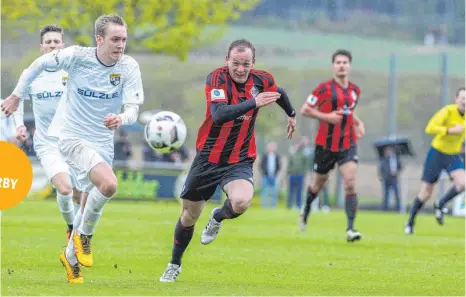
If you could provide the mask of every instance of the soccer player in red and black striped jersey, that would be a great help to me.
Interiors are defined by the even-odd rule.
[[[276,86],[273,76],[265,71],[252,69],[255,61],[255,49],[249,41],[243,39],[235,41],[230,45],[226,59],[226,66],[216,69],[207,76],[205,89],[206,105],[206,117],[199,130],[196,144],[197,154],[192,164],[184,185],[181,195],[182,201],[182,213],[175,227],[174,241],[171,260],[160,279],[163,282],[174,282],[181,271],[181,258],[193,235],[195,224],[201,214],[206,201],[210,199],[219,186],[228,195],[222,207],[215,208],[212,212],[209,220],[201,235],[201,244],[208,244],[216,238],[223,220],[236,218],[245,212],[249,206],[254,194],[253,179],[253,163],[256,157],[256,148],[254,132],[254,127],[259,108],[276,102],[288,115],[287,135],[290,140],[296,127],[295,112],[284,90]]]
[[[357,152],[357,139],[365,134],[364,126],[354,113],[360,94],[360,88],[355,84],[349,81],[348,76],[351,67],[352,55],[348,50],[338,50],[332,56],[334,78],[319,84],[309,96],[301,110],[302,115],[319,120],[319,127],[315,142],[316,146],[314,160],[314,172],[312,181],[307,194],[307,200],[302,209],[300,217],[300,228],[304,231],[307,224],[312,202],[328,180],[328,174],[337,163],[343,178],[345,194],[345,207],[347,218],[347,229],[346,236],[349,243],[362,238],[361,233],[354,229],[354,223],[357,207],[357,196],[355,188],[355,181],[358,161]]]

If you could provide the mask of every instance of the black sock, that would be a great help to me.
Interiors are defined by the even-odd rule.
[[[441,199],[439,202],[439,208],[442,209],[446,204],[449,201],[455,197],[460,193],[457,191],[455,186],[453,186]]]
[[[425,202],[418,200],[420,199],[416,197],[416,198],[413,203],[410,212],[410,216],[408,221],[408,225],[413,227],[415,218],[418,212],[422,207],[424,203]]]
[[[357,194],[347,194],[345,197],[345,210],[347,217],[347,230],[353,229],[354,225],[354,220],[356,216],[357,208],[358,207]]]
[[[67,225],[68,227],[68,231],[72,232],[73,230],[73,224],[69,224]]]
[[[233,219],[238,217],[242,214],[235,213],[233,210],[231,203],[229,199],[226,199],[221,209],[216,212],[213,217],[217,222],[220,222],[224,220],[225,219]]]
[[[172,256],[171,263],[174,264],[181,265],[181,260],[182,256],[193,236],[194,230],[194,225],[189,227],[184,227],[181,223],[181,219],[179,219],[176,225],[175,229],[174,238],[174,242],[172,250]]]
[[[306,202],[306,206],[307,206],[311,207],[310,206],[315,199],[316,199],[318,193],[314,193],[309,189],[308,188]]]
[[[307,222],[311,207],[312,202],[315,200],[318,194],[319,193],[313,193],[310,188],[308,188],[304,211],[304,221]]]

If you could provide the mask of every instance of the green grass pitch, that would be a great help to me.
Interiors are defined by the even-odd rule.
[[[407,236],[403,234],[404,215],[360,211],[355,225],[364,235],[363,241],[351,244],[345,241],[345,216],[343,211],[333,211],[328,214],[318,213],[312,214],[307,232],[303,233],[298,230],[297,223],[298,212],[283,209],[265,210],[254,207],[237,220],[225,222],[216,241],[205,247],[200,242],[200,234],[214,205],[208,204],[196,228],[194,237],[184,257],[183,271],[176,283],[159,283],[159,278],[170,258],[174,226],[181,208],[177,203],[131,202],[112,201],[104,207],[104,213],[93,239],[94,268],[83,268],[85,284],[67,284],[65,272],[59,261],[59,253],[65,245],[65,226],[54,200],[42,201],[27,201],[12,209],[2,212],[1,243],[1,292],[3,296],[50,295],[97,295],[104,296],[129,295],[133,296],[144,295],[235,295],[364,295],[368,296],[387,295],[423,295],[440,296],[465,294],[465,230],[464,219],[447,216],[445,226],[437,226],[433,215],[422,214],[418,217],[415,236]]]

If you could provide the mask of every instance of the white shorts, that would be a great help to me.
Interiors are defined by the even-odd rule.
[[[65,173],[69,174],[73,188],[80,190],[79,187],[78,177],[79,175],[77,171],[67,165],[58,148],[58,143],[47,143],[47,145],[41,146],[35,146],[36,154],[44,170],[49,181],[51,181],[53,177],[60,173]]]
[[[82,192],[89,192],[92,188],[94,186],[89,179],[89,172],[99,163],[105,162],[112,167],[114,154],[113,144],[95,144],[79,138],[67,138],[58,140],[58,145],[61,154],[68,165],[78,172],[79,187],[80,186]]]

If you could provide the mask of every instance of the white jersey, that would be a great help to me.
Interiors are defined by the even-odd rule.
[[[56,140],[48,136],[48,129],[57,110],[58,103],[62,97],[67,81],[68,73],[63,70],[53,71],[45,70],[34,80],[20,97],[25,100],[32,100],[35,123],[34,146],[36,151],[42,147],[44,147],[56,142]],[[27,71],[26,69],[21,76],[24,76]]]
[[[115,64],[111,66],[107,66],[98,61],[96,48],[72,46],[65,49],[54,51],[39,58],[29,67],[27,72],[22,76],[14,92],[15,95],[22,94],[28,85],[45,69],[57,70],[62,69],[68,72],[68,78],[65,95],[64,113],[60,115],[63,121],[53,121],[53,125],[59,125],[59,138],[80,138],[92,143],[107,144],[113,144],[114,132],[104,126],[104,119],[109,113],[119,114],[122,104],[143,104],[144,97],[140,70],[137,62],[129,56],[125,55]],[[51,130],[56,130],[54,126]]]

